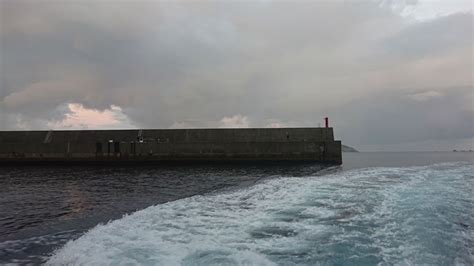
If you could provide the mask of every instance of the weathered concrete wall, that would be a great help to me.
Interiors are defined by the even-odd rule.
[[[73,131],[6,131],[0,132],[0,161],[46,161],[50,160],[65,161],[151,161],[208,160],[212,161],[221,160],[281,160],[296,161],[305,160],[341,164],[341,141],[334,141],[333,128],[280,128],[276,129],[260,128],[252,129],[173,129],[151,130],[95,130]]]

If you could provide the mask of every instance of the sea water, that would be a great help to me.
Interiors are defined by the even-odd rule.
[[[386,168],[380,167],[346,171],[323,176],[313,176],[297,178],[276,178],[241,190],[211,195],[201,195],[147,208],[105,225],[97,226],[80,238],[65,245],[47,262],[51,264],[123,264],[127,263],[173,265],[249,265],[336,264],[359,265],[392,264],[428,264],[432,265],[473,264],[474,232],[474,165],[466,163],[443,163],[426,166]]]
[[[183,198],[149,206],[110,221],[91,226],[55,245],[53,250],[46,249],[41,259],[51,265],[68,264],[100,265],[107,264],[190,265],[388,265],[396,264],[474,265],[474,164],[470,155],[397,154],[384,154],[386,161],[380,162],[381,154],[357,154],[345,155],[346,166],[322,169],[312,166],[302,166],[295,168],[280,167],[267,169],[249,168],[242,173],[240,168],[209,168],[205,171],[196,169],[186,172],[186,187],[193,179],[206,183],[201,178],[214,175],[222,178],[227,174],[234,183],[213,188],[203,188],[204,193],[196,193]],[[10,262],[14,262],[12,254],[35,241],[40,242],[36,237],[0,242],[0,247],[10,248]],[[28,262],[28,257],[24,256],[16,262]]]

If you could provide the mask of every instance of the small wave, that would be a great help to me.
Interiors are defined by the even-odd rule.
[[[19,264],[23,265],[27,264],[31,264],[31,261],[44,261],[48,259],[46,251],[50,245],[64,245],[70,239],[74,239],[80,236],[81,231],[71,230],[56,233],[16,240],[9,240],[0,242],[0,261],[4,260],[15,265]],[[27,258],[15,258],[18,253],[29,254]],[[37,254],[31,254],[31,250],[38,251]],[[1,265],[6,262],[0,262]]]
[[[78,239],[69,242],[51,257],[47,264],[128,264],[198,265],[345,264],[465,264],[473,264],[472,248],[474,240],[472,211],[474,207],[474,202],[472,198],[474,165],[467,163],[445,163],[428,166],[397,168],[371,168],[339,172],[330,175],[293,178],[285,177],[264,181],[253,186],[235,191],[196,196],[150,207],[104,225],[98,225]]]

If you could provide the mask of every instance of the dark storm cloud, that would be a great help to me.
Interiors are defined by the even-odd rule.
[[[177,2],[51,1],[20,1],[0,1],[0,129],[31,128],[46,128],[49,121],[59,121],[69,110],[64,104],[77,102],[88,108],[103,110],[117,105],[138,127],[203,126],[219,126],[236,120],[237,125],[264,126],[274,125],[301,126],[315,126],[325,114],[333,115],[340,136],[354,144],[389,143],[438,138],[474,137],[471,126],[465,126],[473,120],[472,105],[472,14],[457,14],[421,23],[409,23],[390,8],[391,1],[315,2]],[[449,113],[454,119],[434,119],[432,114]]]

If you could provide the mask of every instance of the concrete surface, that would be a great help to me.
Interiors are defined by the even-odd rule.
[[[0,163],[19,162],[129,162],[206,161],[312,161],[324,163],[341,164],[341,141],[334,141],[333,128],[240,128],[238,129],[167,129],[101,130],[56,131],[0,131]]]

